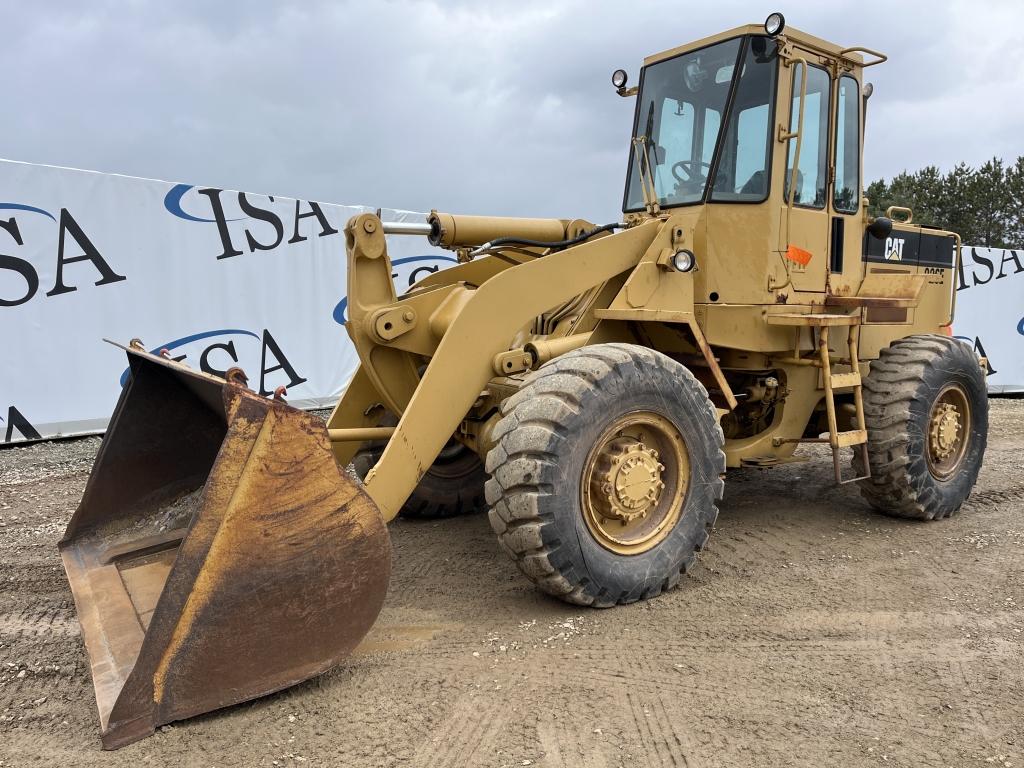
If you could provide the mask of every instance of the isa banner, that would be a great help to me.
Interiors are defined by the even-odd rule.
[[[371,209],[0,160],[0,443],[103,432],[117,399],[126,368],[125,352],[101,341],[106,338],[125,344],[137,337],[151,350],[168,349],[172,357],[214,374],[236,365],[247,371],[251,388],[267,394],[285,384],[290,402],[300,407],[333,406],[354,371],[358,360],[342,325],[345,319],[346,261],[343,227],[351,216]],[[455,263],[451,253],[431,248],[424,237],[391,236],[388,243],[399,293],[427,274]],[[392,221],[424,221],[425,214],[383,209],[381,218]]]
[[[990,372],[988,383],[989,393],[1024,393],[1024,250],[1006,250],[969,246],[962,247],[962,262],[957,284],[954,334],[974,347],[978,354],[988,358]]]

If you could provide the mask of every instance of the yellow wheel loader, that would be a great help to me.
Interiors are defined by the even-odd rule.
[[[840,483],[856,482],[870,505],[891,515],[927,521],[955,514],[975,484],[987,441],[985,362],[950,336],[960,239],[950,232],[916,226],[905,208],[871,219],[861,192],[866,69],[885,57],[864,47],[842,47],[786,27],[779,13],[762,25],[745,26],[648,57],[633,88],[621,69],[612,76],[618,94],[636,100],[621,221],[599,227],[580,219],[489,218],[432,212],[424,223],[385,224],[374,214],[357,215],[347,223],[349,334],[362,362],[327,423],[248,389],[242,371],[215,378],[134,345],[126,347],[131,372],[83,497],[60,546],[91,662],[105,748],[114,748],[151,734],[155,726],[263,695],[318,674],[345,657],[368,631],[383,602],[389,578],[388,523],[404,508],[443,515],[474,504],[483,489],[498,544],[537,587],[570,603],[603,607],[649,598],[675,586],[709,539],[728,468],[773,466],[798,461],[801,443],[827,443]],[[396,296],[385,236],[419,236],[456,253],[460,263]]]

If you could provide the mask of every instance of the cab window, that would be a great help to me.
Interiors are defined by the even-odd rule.
[[[646,174],[637,161],[645,155],[643,167],[649,167],[658,203],[662,208],[700,203],[705,197],[720,131],[743,38],[733,38],[653,64],[643,69],[634,125],[634,143],[630,149],[630,165],[623,211],[641,210],[645,204],[641,180]]]
[[[803,64],[798,62],[794,67],[790,125],[790,132],[801,131],[801,152],[797,169],[793,204],[804,207],[821,208],[825,206],[827,190],[827,140],[829,128],[830,90],[830,77],[825,69],[815,66],[808,67],[803,126],[798,127]],[[784,185],[784,195],[788,202],[797,138],[789,140],[786,175]]]
[[[860,186],[860,106],[861,102],[859,83],[851,76],[841,76],[838,83],[837,116],[835,158],[835,176],[833,188],[833,208],[840,213],[856,213],[859,209],[861,193]]]
[[[752,37],[746,52],[718,165],[711,200],[719,202],[759,202],[766,199],[769,188],[770,162],[772,146],[771,129],[777,65],[777,47],[775,41],[761,37]]]
[[[657,162],[653,165],[655,186],[659,200],[669,200],[675,197],[685,201],[684,191],[689,190],[691,195],[698,195],[702,190],[700,180],[706,177],[713,155],[721,121],[720,112],[710,107],[694,105],[691,101],[668,98],[663,101],[654,136],[657,142]]]

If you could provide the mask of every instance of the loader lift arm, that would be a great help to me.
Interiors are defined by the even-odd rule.
[[[349,415],[364,413],[379,400],[402,416],[378,463],[365,478],[366,491],[377,505],[385,522],[391,521],[494,375],[494,356],[506,351],[515,333],[538,314],[635,266],[652,246],[665,223],[656,220],[524,263],[506,267],[476,286],[460,280],[459,267],[449,271],[454,282],[402,298],[395,297],[381,222],[374,214],[364,214],[351,220],[346,228],[350,315],[347,327],[362,363],[354,381],[373,384],[374,395],[366,385],[347,389],[335,413]],[[397,322],[408,322],[409,329],[392,339],[385,338]],[[421,355],[431,355],[421,381],[417,370]],[[359,427],[365,423],[341,423],[332,417],[331,428]],[[345,436],[332,428],[332,441]],[[486,256],[480,263],[498,260]]]

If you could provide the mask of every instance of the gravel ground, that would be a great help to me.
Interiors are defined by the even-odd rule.
[[[1024,400],[993,400],[990,445],[978,487],[958,517],[921,525],[874,515],[853,488],[832,485],[830,461],[817,449],[814,461],[775,469],[730,471],[717,529],[692,578],[675,591],[650,602],[604,611],[582,611],[547,598],[533,590],[498,549],[484,515],[436,523],[397,522],[391,526],[395,566],[388,601],[376,627],[352,659],[330,673],[273,696],[163,728],[153,737],[110,754],[101,752],[89,670],[55,544],[80,495],[100,440],[93,438],[0,450],[0,766],[43,765],[120,766],[729,766],[1024,766]]]

